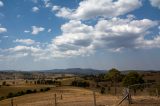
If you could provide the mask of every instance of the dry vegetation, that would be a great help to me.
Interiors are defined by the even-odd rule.
[[[58,87],[56,88],[52,88],[50,91],[42,93],[30,94],[13,98],[14,104],[18,106],[54,106],[55,104],[55,98],[54,94],[58,95],[57,96],[57,106],[93,106],[93,91],[86,89],[74,87]],[[133,106],[160,106],[160,98],[148,96],[134,96],[133,98],[134,104],[130,105]],[[103,95],[96,92],[96,96],[97,106],[113,106],[117,104],[121,99],[122,98],[121,96]],[[7,99],[0,101],[0,106],[9,106],[11,103],[11,99]],[[121,105],[124,106],[125,106],[125,102]],[[62,95],[62,100],[61,97],[61,93]]]
[[[16,79],[11,78],[13,77],[9,73],[0,79],[0,97],[6,97],[0,100],[0,106],[11,106],[11,99],[13,99],[13,102],[14,106],[55,106],[55,94],[56,94],[57,105],[56,106],[94,106],[94,100],[93,91],[97,92],[96,93],[96,106],[115,106],[119,103],[118,102],[122,100],[122,95],[123,87],[121,83],[121,82],[117,84],[117,92],[116,96],[112,96],[114,95],[114,89],[113,82],[108,81],[108,82],[101,80],[97,83],[94,81],[97,81],[96,78],[100,78],[100,76],[96,77],[97,76],[92,76],[86,77],[70,75],[65,75],[55,74],[57,75],[51,74],[53,75],[48,76],[48,74],[44,76],[40,74],[40,79],[45,81],[50,80],[60,82],[60,84],[53,83],[49,84],[45,83],[36,83],[34,82],[39,80],[39,79],[36,79],[37,75],[32,76],[34,75],[31,74],[23,79],[24,76],[21,76]],[[132,106],[160,106],[160,98],[156,97],[155,88],[154,86],[152,87],[143,89],[143,90],[140,89],[136,91],[136,95],[132,90],[130,90],[132,95],[132,102],[134,103],[129,105]],[[146,82],[159,82],[160,80],[160,74],[158,71],[157,73],[153,72],[143,73],[142,71],[141,75],[143,75]],[[20,96],[15,96],[12,98],[8,98],[7,100],[7,95],[10,93],[15,93],[15,94],[22,91],[25,92],[28,90],[34,91],[33,90],[37,89],[35,93],[29,93],[31,94],[26,93]],[[73,87],[72,83],[76,80],[77,81],[85,82],[89,82],[89,86],[83,87],[85,86]],[[105,86],[105,91],[102,95],[101,92],[101,86],[97,86],[97,84]],[[42,93],[40,89],[48,87],[52,89],[46,92],[42,91]],[[128,106],[128,101],[126,100],[120,105],[123,106]],[[4,80],[6,83],[6,85],[3,85]],[[27,78],[28,76],[28,79],[24,79]]]

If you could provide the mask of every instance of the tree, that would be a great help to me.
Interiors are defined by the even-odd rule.
[[[134,85],[136,86],[130,86],[136,84],[140,84],[144,83],[144,81],[141,75],[140,75],[136,72],[129,72],[124,78],[122,82],[125,87],[129,87],[129,88],[134,90],[134,93],[136,93],[136,90],[139,88],[141,87],[139,86]]]
[[[130,72],[124,77],[123,81],[123,85],[127,87],[128,86],[136,84],[140,84],[144,83],[144,81],[142,77],[143,76],[141,76],[136,72]]]
[[[3,81],[2,85],[5,86],[6,86],[6,81]]]
[[[118,70],[114,68],[113,68],[109,70],[105,77],[108,81],[109,79],[113,84],[114,82],[115,94],[116,96],[117,90],[117,82],[120,82],[122,78],[122,76],[119,70]]]

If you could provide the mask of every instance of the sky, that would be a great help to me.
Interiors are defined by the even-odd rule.
[[[137,70],[160,70],[160,0],[0,0],[0,70],[38,70],[53,69],[76,68],[88,68],[108,70],[112,68],[116,68],[120,70],[128,70],[132,69]]]

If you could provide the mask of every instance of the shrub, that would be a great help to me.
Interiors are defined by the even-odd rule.
[[[14,96],[14,95],[11,91],[7,96],[7,98],[15,97]]]
[[[27,94],[33,93],[33,91],[31,90],[27,90],[26,93]]]
[[[45,91],[41,88],[40,91],[41,92]]]
[[[43,90],[45,91],[49,91],[51,89],[48,87]]]
[[[2,85],[5,86],[6,86],[6,81],[3,81]]]
[[[34,88],[33,93],[36,93],[38,91],[35,89]]]
[[[89,82],[83,81],[72,81],[72,85],[71,83],[72,86],[83,87],[89,87],[90,86]]]
[[[3,100],[4,99],[3,95],[1,98],[0,96],[0,100]]]
[[[105,92],[105,87],[101,87],[101,94],[104,94]]]

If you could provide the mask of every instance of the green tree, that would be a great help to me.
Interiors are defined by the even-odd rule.
[[[144,83],[144,81],[142,77],[143,76],[141,76],[136,72],[129,72],[124,78],[122,84],[123,82],[123,85],[127,87],[128,86],[136,84],[140,84]]]
[[[114,83],[115,93],[116,96],[117,90],[117,83],[121,81],[122,77],[121,72],[118,70],[114,68],[112,68],[112,70],[111,68],[105,76],[106,79],[112,81],[110,82]]]
[[[141,75],[140,75],[136,72],[129,72],[124,78],[122,82],[125,87],[129,87],[129,88],[134,90],[134,93],[136,93],[136,90],[140,88],[142,87],[139,85],[134,85],[136,84],[140,84],[144,83],[144,81]]]

